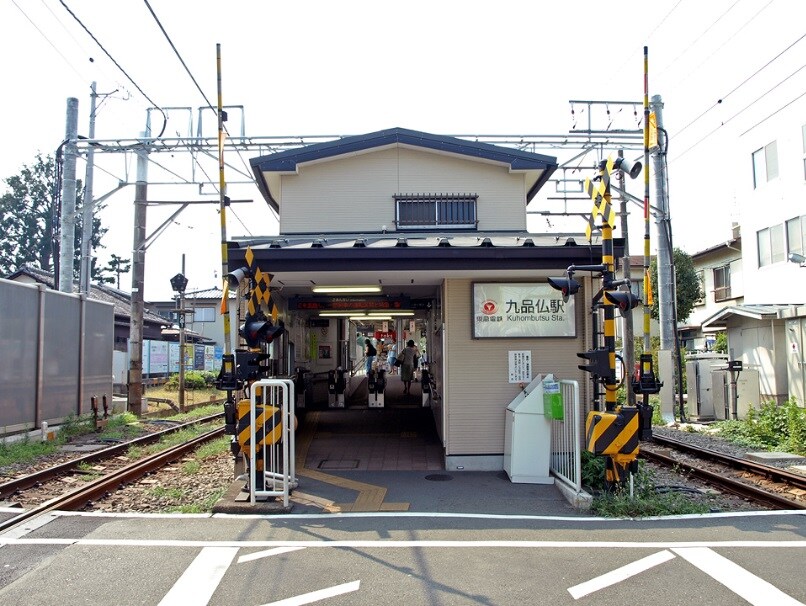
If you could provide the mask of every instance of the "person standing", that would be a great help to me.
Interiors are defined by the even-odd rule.
[[[409,394],[410,392],[411,383],[414,377],[414,370],[420,355],[420,353],[413,340],[408,340],[406,348],[402,351],[401,379],[404,385],[404,394]]]
[[[372,370],[373,363],[377,354],[377,351],[370,338],[365,338],[365,348],[366,370],[366,374],[369,375]]]
[[[391,374],[397,374],[397,367],[395,366],[396,358],[396,342],[392,341],[388,347],[388,358],[390,366],[390,370]]]

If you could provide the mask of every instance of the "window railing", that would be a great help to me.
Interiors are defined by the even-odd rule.
[[[714,290],[714,297],[716,302],[724,301],[731,298],[731,286],[725,286],[723,287],[716,287]]]
[[[396,222],[397,228],[424,229],[477,229],[477,194],[414,194],[412,195],[398,195],[394,196],[396,204]]]

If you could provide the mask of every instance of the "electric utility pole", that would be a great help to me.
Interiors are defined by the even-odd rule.
[[[93,180],[94,158],[94,147],[90,145],[87,149],[87,162],[85,178],[85,189],[83,198],[82,219],[81,259],[80,274],[80,292],[87,295],[90,289],[92,261],[91,256],[92,246],[91,248],[93,220]],[[91,83],[91,102],[89,122],[89,139],[93,140],[95,136],[96,103],[97,99],[96,82]]]
[[[663,103],[660,95],[653,95],[651,104],[652,112],[655,114],[658,134],[658,148],[653,155],[655,182],[659,208],[661,212],[658,221],[658,260],[657,264],[660,336],[660,349],[673,351],[675,339],[674,313],[673,286],[672,256],[669,221],[670,217],[668,199],[665,185],[666,181],[666,170],[665,157],[666,135],[663,129],[662,111]]]
[[[135,208],[132,265],[131,308],[129,349],[130,357],[128,385],[128,410],[139,416],[142,412],[142,397],[143,393],[142,374],[144,291],[145,248],[147,197],[147,176],[148,154],[147,144],[145,139],[137,150],[137,173],[135,189]]]
[[[73,293],[73,263],[76,211],[76,167],[78,152],[76,143],[77,139],[78,99],[72,97],[67,99],[65,147],[62,177],[62,201],[60,217],[60,240],[58,284],[60,292]]]

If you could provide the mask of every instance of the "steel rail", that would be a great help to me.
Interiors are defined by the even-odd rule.
[[[180,458],[204,443],[223,435],[226,429],[222,426],[190,440],[135,462],[65,494],[54,498],[38,506],[0,523],[0,533],[16,526],[28,520],[56,510],[77,510],[94,500],[110,493],[121,485],[132,481],[171,462]]]
[[[793,473],[780,468],[771,466],[726,454],[716,451],[699,447],[664,436],[655,435],[652,440],[659,445],[669,446],[678,450],[701,457],[706,458],[757,474],[763,475],[769,479],[789,484],[802,489],[806,489],[806,476],[801,474]]]
[[[190,427],[212,421],[223,417],[223,412],[174,426],[161,431],[145,435],[123,443],[108,447],[34,473],[0,484],[0,499],[6,498],[22,490],[29,488],[63,474],[67,473],[83,464],[105,459],[125,453],[131,447],[146,445],[159,441],[163,437]]]
[[[786,498],[753,486],[698,467],[663,454],[642,449],[640,456],[672,468],[682,469],[698,478],[720,487],[726,491],[744,498],[748,498],[754,501],[782,510],[801,510],[806,509],[806,504]]]

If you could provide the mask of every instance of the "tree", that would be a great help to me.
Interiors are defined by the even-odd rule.
[[[47,271],[54,271],[54,242],[59,230],[54,228],[59,215],[57,206],[60,194],[54,157],[37,154],[32,165],[23,165],[20,173],[4,180],[9,190],[0,197],[0,229],[4,235],[0,243],[0,275],[9,275],[26,264]],[[82,231],[82,216],[80,212],[83,197],[81,180],[77,180],[77,194],[76,199],[77,217],[74,243],[73,272],[77,280],[80,270],[80,255]],[[102,247],[101,239],[107,230],[102,228],[100,220],[96,214],[93,219],[91,247],[93,251]],[[114,279],[106,276],[93,263],[92,280],[110,282]]]
[[[121,273],[129,273],[131,266],[131,259],[123,259],[113,253],[108,264],[103,271],[107,271],[116,275],[116,284],[117,289],[120,290],[120,277]],[[114,283],[115,278],[112,278],[108,280]]]
[[[677,320],[684,321],[688,318],[696,302],[703,297],[700,282],[697,276],[691,256],[676,247],[673,252],[673,263],[675,276]],[[659,319],[657,258],[651,262],[650,273],[651,286],[654,297],[651,314],[654,319]]]

